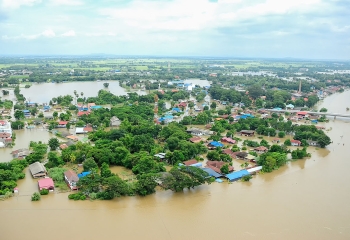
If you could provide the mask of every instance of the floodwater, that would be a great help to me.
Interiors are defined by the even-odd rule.
[[[17,149],[25,148],[29,148],[29,144],[31,140],[36,142],[41,141],[45,143],[47,143],[51,137],[54,137],[55,135],[51,133],[46,129],[43,129],[42,127],[38,127],[34,129],[29,129],[15,130],[13,131],[16,135],[15,145],[11,148],[0,148],[0,162],[7,162],[13,159],[11,152]]]
[[[74,95],[74,91],[75,89],[80,97],[82,91],[84,97],[93,97],[97,96],[99,90],[104,89],[109,91],[115,95],[119,96],[123,95],[127,95],[127,90],[119,86],[119,81],[89,81],[87,82],[77,82],[55,83],[35,83],[29,88],[21,88],[21,92],[26,98],[30,102],[43,103],[47,103],[54,97],[66,95]],[[194,79],[188,79],[183,81],[186,83],[191,83],[194,85],[205,86],[209,86],[210,82],[206,80]],[[133,91],[141,95],[145,95],[147,91],[137,90]],[[13,91],[11,91],[9,96],[7,96],[7,99],[13,99],[14,97]],[[107,89],[102,85],[106,82],[110,83]]]
[[[93,97],[97,96],[99,90],[103,89],[107,90],[116,95],[128,95],[125,89],[119,86],[119,81],[90,81],[88,82],[78,82],[56,83],[35,83],[29,88],[22,88],[21,93],[26,97],[28,101],[32,102],[43,103],[47,103],[54,97],[66,95],[74,95],[74,90],[76,90],[79,95],[83,92],[83,97]],[[106,82],[110,83],[109,84],[109,88],[105,88],[102,84]],[[140,91],[139,94],[144,94],[144,92]]]
[[[326,126],[332,130],[328,132],[334,143],[324,149],[308,148],[312,155],[310,159],[291,162],[273,173],[256,175],[249,183],[237,182],[231,183],[215,183],[180,193],[173,193],[169,191],[159,191],[155,194],[145,197],[124,197],[109,201],[72,201],[67,199],[68,193],[51,193],[38,202],[30,202],[30,192],[36,190],[36,180],[31,179],[29,175],[19,182],[20,195],[0,203],[0,239],[9,240],[16,239],[64,239],[68,238],[81,239],[195,239],[261,239],[276,240],[313,239],[317,240],[350,239],[350,173],[349,149],[350,141],[350,122],[332,119]],[[330,113],[346,107],[344,99],[350,99],[350,91],[324,99],[323,106],[327,107]],[[123,171],[117,167],[114,172]]]

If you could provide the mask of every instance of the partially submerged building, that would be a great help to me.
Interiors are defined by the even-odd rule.
[[[45,166],[43,164],[39,162],[35,162],[35,163],[29,165],[29,169],[33,177],[33,178],[37,178],[44,177],[48,174],[47,173]]]

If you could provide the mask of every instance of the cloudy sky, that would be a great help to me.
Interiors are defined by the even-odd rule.
[[[199,56],[251,57],[283,58],[287,57],[317,59],[350,59],[350,0],[345,0],[0,0],[0,55],[9,54],[24,54],[46,55],[57,54],[92,54],[99,53],[123,55]]]

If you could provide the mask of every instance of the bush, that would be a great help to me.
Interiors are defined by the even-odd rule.
[[[244,176],[240,179],[244,182],[246,182],[250,181],[251,178],[252,180],[252,176],[250,175],[246,175]]]
[[[45,189],[41,189],[43,190],[40,190],[40,195],[48,195],[49,191],[50,190]]]
[[[77,201],[75,200],[86,200],[86,196],[83,194],[79,192],[80,193],[76,193],[70,194],[68,196],[69,199]]]
[[[36,192],[34,193],[33,194],[31,198],[31,201],[39,201],[41,198],[40,194]]]

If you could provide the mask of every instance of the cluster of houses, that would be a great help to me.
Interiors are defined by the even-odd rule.
[[[39,190],[46,189],[52,192],[55,188],[53,179],[47,176],[47,171],[45,167],[42,163],[38,162],[36,162],[29,165],[29,169],[31,174],[33,178],[39,178],[38,182],[38,186]],[[78,174],[72,170],[67,170],[64,174],[64,178],[67,185],[71,190],[77,190],[77,184],[80,178],[90,174],[90,172],[83,172],[79,174]]]
[[[11,123],[5,120],[0,120],[0,148],[3,147],[10,146],[12,143],[12,132]]]

